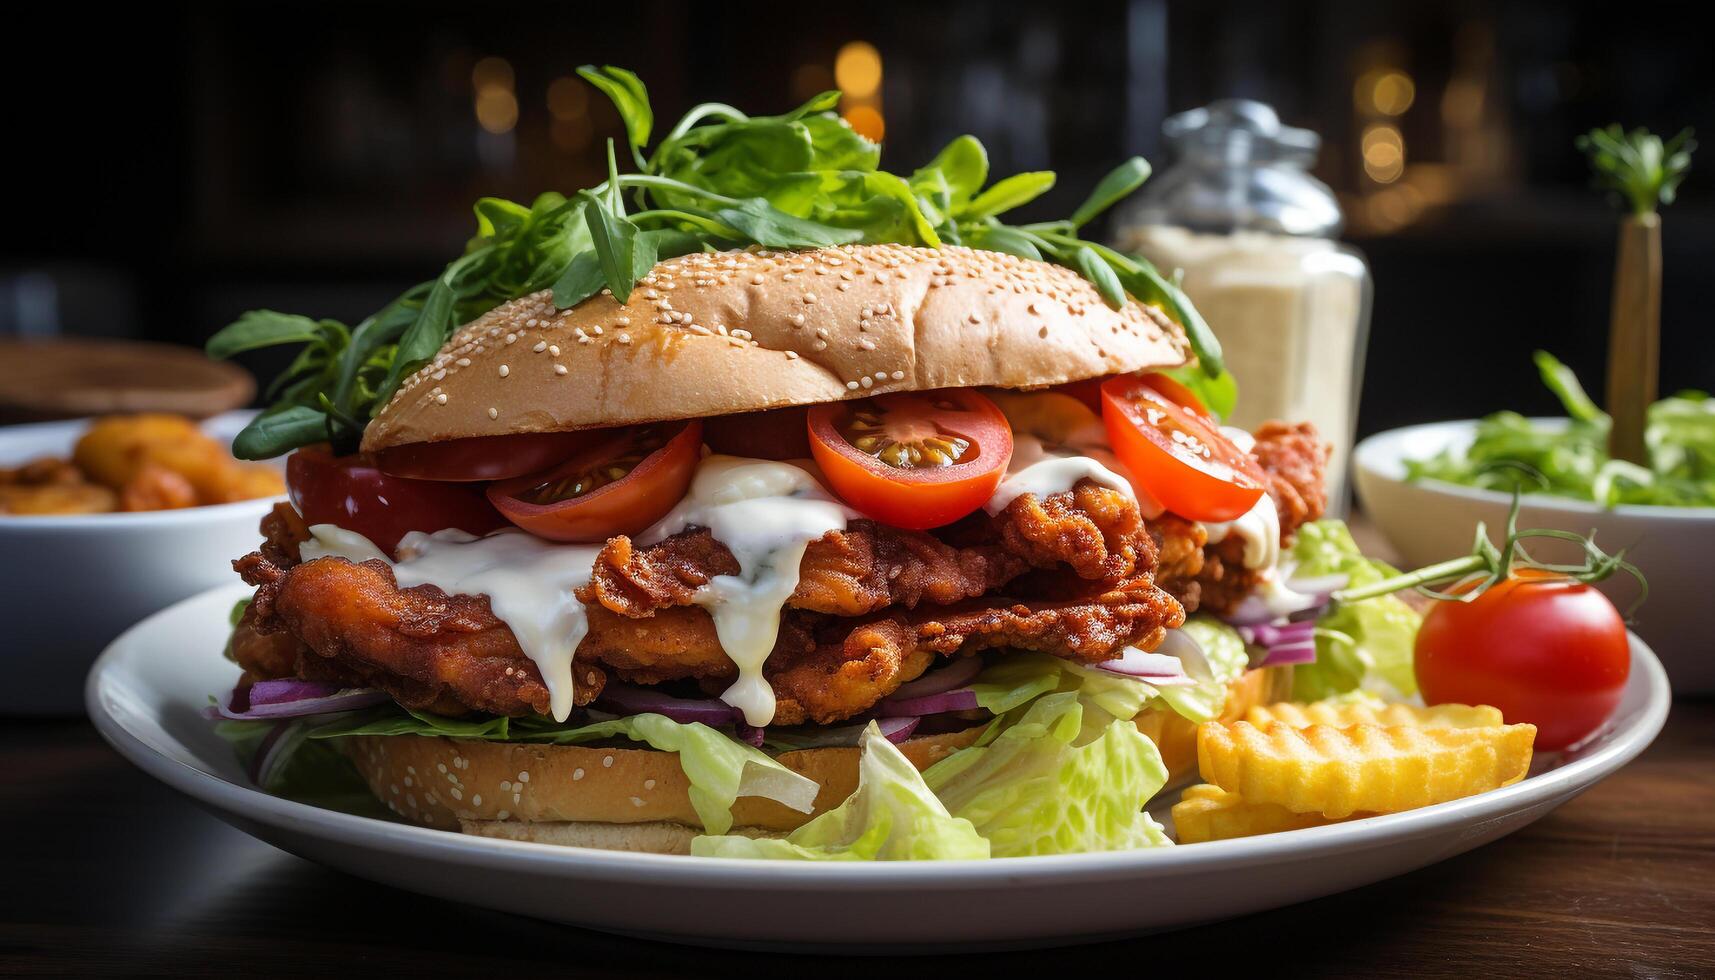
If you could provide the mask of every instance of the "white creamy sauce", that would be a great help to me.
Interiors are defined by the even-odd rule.
[[[549,692],[551,712],[556,721],[564,721],[574,705],[573,654],[589,630],[586,610],[573,592],[590,580],[599,545],[556,544],[517,530],[504,530],[479,539],[454,528],[433,533],[411,532],[400,539],[398,561],[392,562],[364,536],[327,524],[310,526],[312,540],[300,544],[303,560],[332,555],[356,561],[379,559],[391,564],[400,588],[431,583],[449,594],[465,593],[487,595],[494,614],[512,630],[526,656],[536,665]]]
[[[1223,435],[1243,452],[1247,454],[1253,451],[1256,443],[1255,436],[1250,432],[1242,428],[1234,426],[1221,426],[1220,430]]]
[[[1244,565],[1250,569],[1272,569],[1278,562],[1280,554],[1280,530],[1278,512],[1272,497],[1265,492],[1250,510],[1236,519],[1228,522],[1204,522],[1209,544],[1218,544],[1230,535],[1235,535],[1244,541]]]
[[[739,678],[721,697],[743,713],[748,724],[760,727],[772,722],[775,711],[775,695],[762,674],[763,664],[777,642],[781,610],[799,582],[800,563],[808,544],[832,530],[843,530],[859,514],[839,502],[805,469],[786,463],[713,455],[702,460],[687,495],[661,520],[638,536],[639,545],[652,544],[692,527],[704,527],[732,552],[741,569],[738,576],[715,576],[692,599],[712,615],[723,650],[739,669]]]
[[[1070,490],[1081,480],[1086,479],[1121,492],[1134,500],[1138,499],[1122,465],[1110,450],[1094,437],[1069,441],[1064,447],[1050,448],[1039,438],[1021,433],[1015,435],[1013,453],[1006,476],[983,508],[991,515],[998,514],[1017,498],[1027,493],[1035,494],[1040,501],[1055,493]]]

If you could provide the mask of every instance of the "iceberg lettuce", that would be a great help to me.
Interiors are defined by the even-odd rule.
[[[1168,773],[1153,742],[1139,732],[1129,719],[1112,718],[1104,725],[1085,726],[1085,705],[1076,691],[1042,695],[1012,725],[991,727],[976,744],[952,755],[924,772],[924,780],[954,816],[969,821],[988,842],[995,857],[1126,849],[1170,844],[1161,827],[1142,808],[1165,783]]]
[[[859,787],[844,803],[804,824],[785,838],[752,838],[738,835],[700,836],[692,841],[692,854],[702,856],[802,860],[897,860],[980,859],[990,857],[990,847],[968,820],[954,817],[927,786],[921,773],[871,722],[860,740]]]
[[[1361,688],[1404,698],[1416,693],[1412,651],[1422,615],[1392,594],[1352,603],[1339,604],[1317,621],[1317,661],[1296,666],[1294,673],[1294,699],[1317,700]],[[1398,574],[1390,565],[1364,557],[1343,522],[1327,518],[1301,526],[1290,556],[1297,562],[1295,574],[1306,577],[1342,574],[1349,576],[1349,588],[1367,585]]]

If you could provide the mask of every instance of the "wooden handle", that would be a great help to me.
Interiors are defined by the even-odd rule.
[[[1652,214],[1625,218],[1620,227],[1611,314],[1605,406],[1613,421],[1608,444],[1611,457],[1647,466],[1649,462],[1644,437],[1647,409],[1658,397],[1660,293],[1662,262],[1659,216]]]

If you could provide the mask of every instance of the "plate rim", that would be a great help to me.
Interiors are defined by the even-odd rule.
[[[753,890],[823,886],[864,891],[900,888],[963,889],[986,885],[1110,880],[1150,875],[1178,875],[1270,863],[1282,858],[1301,861],[1357,850],[1365,850],[1474,826],[1580,793],[1639,756],[1659,735],[1671,707],[1671,688],[1660,661],[1644,641],[1630,632],[1633,677],[1641,674],[1646,696],[1638,720],[1588,755],[1501,789],[1419,809],[1352,822],[1230,840],[1127,851],[989,859],[984,861],[848,862],[794,862],[628,852],[482,837],[350,814],[289,800],[238,784],[158,752],[105,708],[104,687],[129,645],[201,602],[215,608],[249,590],[236,582],[205,591],[167,607],[127,629],[99,655],[85,680],[85,705],[96,730],[123,758],[164,784],[223,815],[380,854],[483,866],[487,869],[588,880]]]

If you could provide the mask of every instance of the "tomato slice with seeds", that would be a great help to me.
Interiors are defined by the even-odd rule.
[[[1188,519],[1215,522],[1237,519],[1252,508],[1265,492],[1266,477],[1255,460],[1221,433],[1219,426],[1187,389],[1164,375],[1118,375],[1102,383],[1103,421],[1115,451],[1139,485],[1168,510]]]
[[[510,522],[531,533],[550,540],[574,542],[602,542],[616,535],[635,535],[660,519],[684,496],[700,459],[702,424],[695,420],[685,423],[665,423],[612,430],[603,438],[551,469],[489,485],[487,497]]]
[[[897,528],[921,530],[950,524],[986,504],[1006,472],[1013,448],[1011,429],[1004,414],[990,399],[971,389],[948,389],[934,392],[889,394],[868,399],[811,406],[806,420],[812,454],[834,491],[850,505],[873,519]]]
[[[384,472],[367,453],[334,458],[325,445],[300,448],[287,458],[287,486],[290,499],[307,524],[331,524],[363,535],[391,555],[401,537],[411,531],[433,532],[453,527],[479,536],[505,526],[505,521],[485,497],[481,488],[467,484],[403,478]]]
[[[502,480],[540,471],[570,457],[602,436],[600,429],[567,432],[529,433],[472,437],[429,443],[417,443],[380,450],[375,455],[376,465],[391,475],[415,479],[454,482],[472,482]]]

